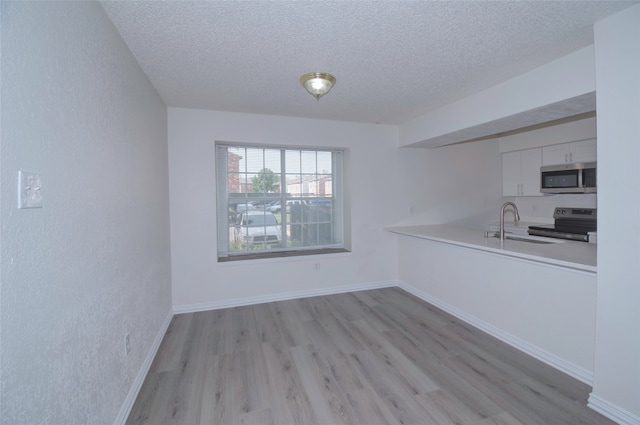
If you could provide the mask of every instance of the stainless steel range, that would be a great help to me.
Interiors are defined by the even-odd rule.
[[[589,240],[589,232],[595,232],[597,229],[597,210],[594,208],[578,208],[556,207],[554,213],[554,225],[529,226],[528,233],[532,235],[549,237],[588,242]]]

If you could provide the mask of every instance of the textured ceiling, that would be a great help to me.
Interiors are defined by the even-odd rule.
[[[593,43],[593,22],[639,2],[594,1],[296,1],[103,1],[102,5],[166,104],[170,106],[390,124],[400,124],[419,115],[480,91]],[[314,71],[333,73],[338,80],[333,90],[319,101],[307,94],[298,81],[301,74]]]

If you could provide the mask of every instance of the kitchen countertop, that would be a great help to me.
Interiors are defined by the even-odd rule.
[[[485,237],[485,231],[445,225],[418,225],[416,226],[388,227],[384,230],[397,234],[425,239],[493,253],[577,270],[596,273],[596,261],[597,245],[583,242],[565,241],[559,243],[541,244],[507,239],[503,241],[495,237]]]

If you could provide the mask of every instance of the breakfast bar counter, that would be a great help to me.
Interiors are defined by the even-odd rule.
[[[533,238],[519,237],[523,240],[507,239],[502,241],[498,238],[491,236],[487,237],[485,232],[481,230],[447,225],[417,225],[413,226],[388,227],[384,230],[398,234],[483,251],[505,256],[517,258],[596,274],[597,245],[588,243],[563,240],[555,240],[548,238]]]

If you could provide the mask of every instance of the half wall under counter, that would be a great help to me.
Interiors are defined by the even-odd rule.
[[[510,240],[501,242],[498,238],[485,238],[484,231],[444,225],[424,225],[420,226],[390,227],[385,230],[398,234],[398,285],[407,291],[491,335],[577,379],[591,385],[593,380],[597,277],[596,272],[596,245],[580,242],[570,242],[543,245]]]
[[[463,247],[526,260],[587,272],[596,273],[597,269],[597,245],[583,242],[567,241],[561,241],[557,243],[542,244],[508,239],[503,241],[495,237],[486,237],[484,231],[476,229],[445,225],[418,225],[414,226],[388,227],[384,230],[394,233]]]

